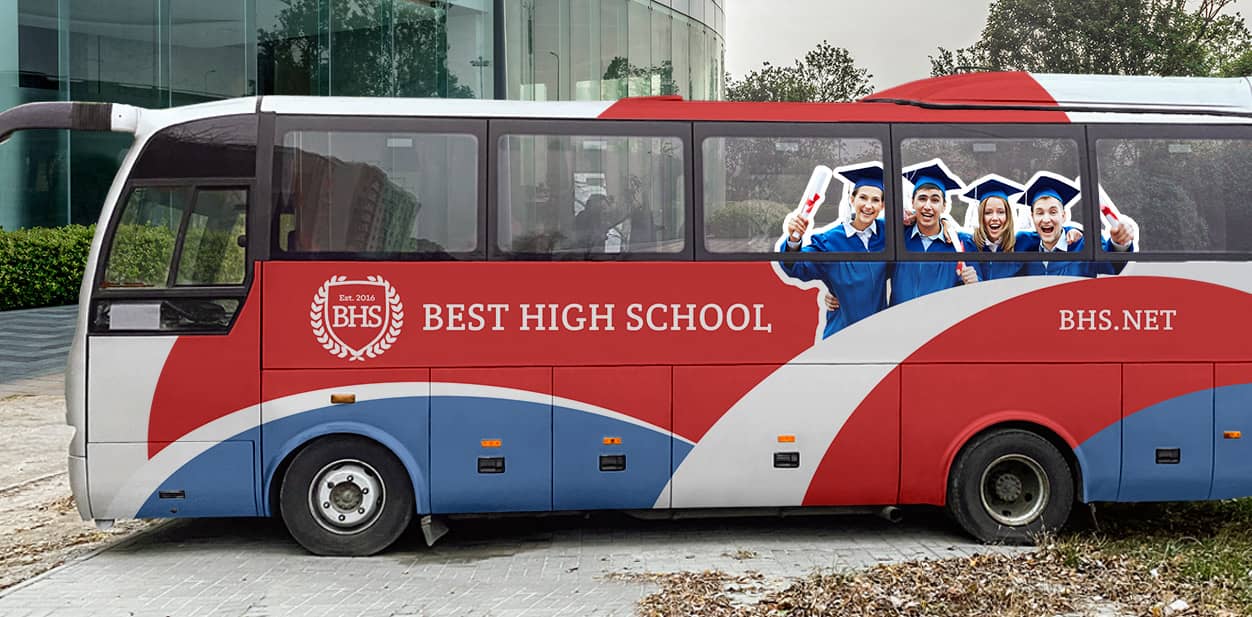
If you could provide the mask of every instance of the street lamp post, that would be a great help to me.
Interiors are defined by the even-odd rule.
[[[556,100],[560,100],[560,95],[561,79],[560,81],[561,63],[560,56],[554,51],[549,50],[548,53],[556,58],[556,84],[555,88],[556,92]]]
[[[479,94],[480,98],[484,98],[484,78],[483,76],[484,68],[490,66],[491,62],[480,55],[475,59],[470,60],[470,64],[474,67],[478,68],[479,74],[480,87]]]

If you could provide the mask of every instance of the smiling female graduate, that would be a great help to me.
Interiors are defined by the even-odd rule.
[[[915,220],[904,228],[905,249],[912,252],[957,252],[958,248],[953,242],[961,242],[960,251],[976,251],[973,239],[969,234],[944,227],[953,224],[950,219],[945,223],[944,216],[947,206],[947,193],[964,188],[962,182],[950,172],[940,160],[935,159],[905,169],[902,176],[914,185],[911,202]],[[978,275],[974,268],[967,265],[958,271],[956,261],[917,262],[906,261],[896,264],[892,279],[891,305],[896,305],[921,296],[978,280]]]
[[[1069,206],[1079,195],[1081,191],[1076,183],[1062,176],[1048,172],[1038,172],[1025,187],[1023,203],[1029,206],[1035,230],[1018,236],[1019,251],[1060,252],[1080,252],[1085,244],[1082,238],[1073,243],[1065,232],[1065,224],[1069,222]],[[1024,275],[1049,275],[1094,277],[1098,274],[1115,274],[1115,264],[1105,262],[1044,260],[1036,262],[1027,262],[1023,270]],[[1111,231],[1110,236],[1101,240],[1105,251],[1127,252],[1135,250],[1132,225],[1121,225]]]
[[[1029,237],[1029,232],[1017,232],[1012,197],[1025,192],[1025,188],[1015,182],[996,174],[988,174],[970,184],[961,197],[970,202],[976,221],[972,235],[975,249],[981,252],[1006,253],[1017,251],[1017,239]],[[1021,262],[1001,261],[974,262],[980,280],[992,280],[1016,276],[1022,273],[1025,264]]]
[[[809,219],[791,214],[784,222],[786,237],[779,249],[784,252],[880,253],[885,250],[884,221],[879,218],[884,208],[883,168],[879,162],[834,170],[835,174],[851,188],[851,219],[813,235],[805,245],[790,238],[802,238],[810,223]],[[819,280],[840,299],[840,307],[827,311],[824,338],[885,308],[888,268],[886,262],[874,261],[835,262],[831,261],[796,261],[779,263],[783,270],[790,276],[804,281]]]

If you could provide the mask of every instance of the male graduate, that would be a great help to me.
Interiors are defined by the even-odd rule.
[[[808,219],[792,214],[785,220],[786,238],[780,248],[785,252],[881,253],[885,249],[884,221],[879,219],[884,207],[883,168],[879,162],[835,171],[838,178],[852,187],[850,219],[812,236],[806,246],[790,238],[802,238],[811,223]],[[802,280],[819,280],[840,299],[841,305],[836,309],[827,311],[824,338],[885,308],[886,300],[887,263],[878,261],[835,262],[831,261],[797,261],[780,263],[785,273]]]
[[[1064,177],[1048,172],[1038,172],[1027,185],[1022,199],[1030,208],[1035,231],[1019,235],[1019,251],[1060,252],[1080,252],[1084,245],[1084,238],[1072,243],[1064,232],[1064,226],[1069,220],[1069,205],[1081,192],[1076,183]],[[1094,277],[1098,274],[1114,274],[1117,270],[1117,265],[1107,262],[1071,261],[1046,260],[1037,262],[1028,262],[1023,269],[1024,275],[1049,275]],[[1133,230],[1131,224],[1121,224],[1111,231],[1109,237],[1102,239],[1102,246],[1105,251],[1123,252],[1136,250],[1133,239]]]
[[[944,214],[947,208],[946,193],[963,188],[961,181],[948,171],[941,161],[937,159],[904,169],[903,176],[914,186],[911,200],[915,220],[904,228],[906,250],[913,252],[954,252],[958,249],[952,242],[960,242],[962,251],[975,251],[976,247],[970,234],[947,229]],[[975,269],[968,264],[958,272],[956,261],[943,261],[927,262],[903,261],[896,264],[892,278],[891,306],[897,305],[915,298],[962,284],[970,284],[979,280]]]

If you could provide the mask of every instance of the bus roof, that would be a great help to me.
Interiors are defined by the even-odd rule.
[[[274,96],[239,98],[165,109],[142,109],[120,104],[65,102],[30,103],[0,113],[0,142],[13,131],[35,128],[58,128],[113,131],[144,135],[168,126],[203,118],[262,111],[285,115],[304,115],[550,119],[604,119],[658,121],[929,123],[1087,123],[1252,124],[1252,78],[1214,78],[1036,74],[1021,72],[963,74],[925,79],[880,91],[853,103],[738,102],[686,101],[676,96],[643,97],[609,101],[548,102],[499,100]]]

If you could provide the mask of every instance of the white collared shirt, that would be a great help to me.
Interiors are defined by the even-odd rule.
[[[850,238],[854,235],[858,236],[862,242],[866,250],[868,250],[870,241],[877,231],[877,224],[872,222],[863,230],[858,230],[853,226],[850,220],[843,225],[846,238]]]
[[[1047,249],[1041,239],[1039,247],[1040,252],[1050,253],[1051,252],[1068,252],[1068,232],[1066,229],[1062,228],[1060,236],[1057,243],[1051,250]],[[1049,263],[1047,259],[1042,262],[1046,268]]]
[[[946,241],[943,231],[942,223],[941,223],[939,232],[932,236],[928,236],[922,235],[923,251],[928,251],[931,244],[937,240],[940,241]],[[921,234],[920,229],[915,223],[910,237],[914,237]]]

